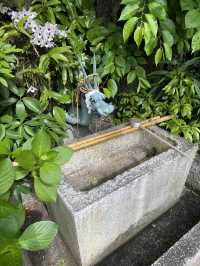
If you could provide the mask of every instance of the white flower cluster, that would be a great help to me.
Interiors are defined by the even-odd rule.
[[[25,17],[27,17],[27,20],[25,24],[25,29],[31,32],[32,34],[31,39],[31,43],[38,46],[48,48],[52,47],[55,45],[54,40],[55,37],[63,38],[67,37],[67,33],[64,31],[59,30],[56,24],[52,24],[48,22],[46,22],[43,26],[36,22],[35,18],[37,17],[37,13],[32,11],[23,9],[22,11],[14,11],[10,12],[11,18],[15,26],[17,26],[20,21]]]

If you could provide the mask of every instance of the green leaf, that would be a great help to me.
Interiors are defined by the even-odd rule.
[[[182,11],[190,10],[194,8],[195,6],[195,4],[193,0],[180,0],[181,7]]]
[[[62,79],[63,85],[66,85],[67,81],[67,75],[68,77],[67,70],[65,67],[63,67],[62,72]]]
[[[58,152],[54,150],[49,151],[46,155],[45,153],[41,158],[43,161],[47,161],[54,162],[54,161],[58,155]]]
[[[9,139],[5,138],[4,140],[0,141],[0,155],[9,155],[11,151],[11,141]]]
[[[56,47],[49,50],[48,55],[51,56],[57,54],[68,53],[70,50],[69,46],[67,47],[68,46],[64,46],[62,47]]]
[[[127,76],[127,83],[129,84],[133,82],[136,78],[137,77],[135,71],[136,70],[133,70],[129,72]]]
[[[66,57],[62,54],[55,54],[50,56],[56,61],[62,61],[68,63],[68,61],[67,57]]]
[[[5,201],[0,200],[0,228],[1,236],[6,237],[14,237],[19,231],[24,223],[25,219],[25,212],[24,208],[20,205],[15,205]]]
[[[46,202],[55,202],[57,198],[57,186],[49,186],[45,184],[41,181],[39,177],[35,177],[34,180],[34,186],[35,192],[37,196],[41,201]]]
[[[143,37],[144,35],[145,45],[145,51],[148,56],[151,54],[152,54],[154,48],[156,47],[157,43],[157,39],[152,33],[151,29],[150,24],[149,24],[145,22],[144,24]]]
[[[18,101],[16,105],[16,114],[17,118],[23,121],[27,116],[27,114],[25,108],[25,107],[22,101]]]
[[[138,19],[137,17],[134,17],[130,19],[125,23],[123,30],[123,34],[124,42],[126,42],[128,40],[134,29]]]
[[[127,20],[134,16],[134,15],[138,9],[139,7],[139,5],[137,4],[130,5],[132,4],[125,6],[125,8],[123,9],[119,20]]]
[[[26,250],[35,251],[48,248],[48,247],[56,236],[58,230],[58,226],[53,222],[49,221],[40,221],[42,222],[37,222],[29,226],[23,233],[20,238],[18,242],[21,247],[22,248]]]
[[[25,97],[21,100],[23,100],[23,102],[28,109],[36,113],[40,113],[41,111],[41,109],[39,101],[37,99],[30,97]]]
[[[73,150],[71,148],[67,147],[56,147],[55,150],[56,152],[57,150],[58,154],[55,160],[53,161],[56,163],[60,165],[62,165],[66,163],[66,162],[70,160],[73,154]]]
[[[21,266],[22,264],[22,258],[21,249],[14,243],[8,244],[10,243],[5,244],[1,244],[0,242],[0,266]]]
[[[195,33],[192,39],[192,51],[193,53],[199,50],[200,50],[200,31],[199,31]]]
[[[156,53],[155,56],[155,62],[156,66],[159,64],[162,59],[163,53],[162,48],[159,48]]]
[[[143,27],[142,26],[138,26],[135,31],[134,34],[134,39],[138,47],[138,49],[141,44],[143,37]]]
[[[53,109],[53,113],[54,117],[59,124],[61,125],[65,124],[63,125],[66,125],[66,114],[64,110],[62,108],[58,107],[54,107]]]
[[[148,82],[148,80],[141,78],[139,78],[140,83],[142,88],[151,88],[151,84]]]
[[[12,123],[13,119],[14,118],[10,115],[3,115],[0,119],[2,123],[6,123],[7,124]]]
[[[26,170],[30,170],[29,171],[33,170],[34,167],[36,162],[35,158],[33,154],[30,150],[18,150],[14,152],[13,153],[14,158],[15,156],[15,161],[17,162],[19,166]]]
[[[39,158],[41,158],[42,155],[47,153],[51,148],[51,140],[49,136],[44,130],[40,130],[34,137],[32,141],[32,150],[35,155]]]
[[[110,89],[112,93],[112,97],[114,98],[117,93],[118,89],[118,87],[116,81],[112,79],[111,78],[108,82],[107,87],[108,85],[108,89]]]
[[[160,0],[156,1],[150,1],[150,3],[148,5],[151,15],[152,14],[157,18],[160,20],[165,20],[166,18],[167,12],[166,14],[166,9],[165,5],[166,1],[162,3],[162,1],[158,1]]]
[[[4,194],[5,193],[10,189],[14,182],[15,176],[14,168],[13,167],[12,163],[10,159],[6,158],[7,159],[1,159],[0,162],[0,195]]]
[[[40,169],[40,178],[42,181],[44,183],[51,186],[54,185],[58,185],[60,183],[62,176],[61,170],[59,166],[57,164],[50,162],[44,162]]]
[[[200,26],[200,11],[196,9],[192,10],[191,10],[186,14],[185,18],[185,22],[186,28],[199,28]]]
[[[24,169],[18,166],[16,166],[14,167],[15,171],[15,180],[20,180],[27,176],[29,172],[29,170]]]
[[[8,86],[10,87],[8,87],[10,91],[20,97],[22,97],[23,96],[25,92],[25,88],[18,88],[14,82],[9,80],[8,82]]]
[[[0,77],[0,82],[3,86],[8,87],[8,83],[7,82],[4,78]]]
[[[150,27],[152,33],[155,38],[157,36],[158,28],[158,24],[156,18],[151,14],[145,14],[145,16],[147,20]]]
[[[4,138],[6,133],[5,130],[5,126],[1,124],[0,125],[0,141]]]
[[[166,43],[162,44],[164,45],[165,54],[166,58],[170,61],[172,60],[172,48]]]
[[[163,32],[162,30],[163,41],[167,44],[168,44],[169,47],[172,47],[174,43],[174,39],[172,35],[169,31],[165,30]]]

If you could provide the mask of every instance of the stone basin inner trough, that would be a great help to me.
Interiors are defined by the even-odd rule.
[[[88,148],[75,152],[73,158],[63,167],[64,179],[62,184],[59,189],[59,196],[56,204],[49,206],[50,212],[60,226],[60,231],[65,241],[71,250],[77,262],[83,266],[90,266],[100,261],[106,256],[123,244],[145,227],[175,204],[179,198],[181,194],[194,157],[197,150],[197,146],[186,142],[180,138],[175,138],[163,130],[153,126],[152,130],[169,141],[187,155],[187,157],[183,156],[142,130],[122,136]]]

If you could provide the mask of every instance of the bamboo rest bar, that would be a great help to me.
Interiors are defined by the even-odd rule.
[[[75,143],[69,145],[69,147],[75,151],[90,147],[117,137],[127,134],[129,134],[138,130],[140,130],[140,128],[135,128],[130,125],[123,128],[114,130],[110,132],[100,134],[100,135],[94,137],[79,141]],[[158,116],[157,116],[153,118],[146,120],[141,123],[141,127],[147,128],[152,126],[169,120],[173,118],[174,117],[170,115],[162,117]]]

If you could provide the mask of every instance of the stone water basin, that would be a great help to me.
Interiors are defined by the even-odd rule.
[[[91,266],[97,263],[132,237],[175,204],[183,191],[185,182],[197,150],[197,146],[187,142],[180,138],[176,138],[157,127],[152,127],[152,130],[170,142],[186,154],[187,157],[180,154],[146,132],[142,130],[112,139],[100,144],[75,152],[71,160],[63,167],[64,179],[59,189],[59,195],[56,204],[49,205],[49,210],[59,225],[62,236],[72,253],[78,264],[82,266]]]

